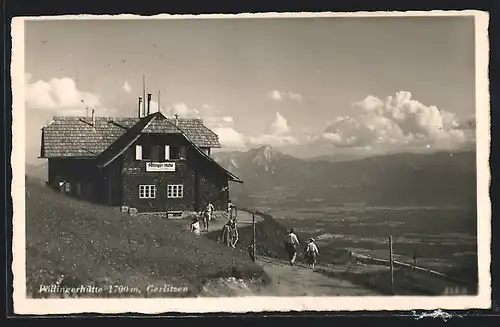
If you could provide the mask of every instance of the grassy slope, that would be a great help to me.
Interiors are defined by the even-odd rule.
[[[284,260],[287,258],[283,242],[288,228],[282,225],[270,215],[256,211],[256,213],[264,219],[256,224],[256,240],[257,246],[256,251],[257,255]],[[349,258],[349,252],[342,248],[332,248],[322,252],[322,260],[325,260],[329,263],[345,263]],[[239,228],[239,240],[236,248],[247,251],[252,241],[253,233],[252,226]],[[298,260],[303,261],[302,254],[302,248],[305,246],[307,239],[301,239],[301,246],[298,250]],[[220,236],[220,231],[216,231],[206,234],[210,239],[215,240]],[[239,209],[245,211],[250,211],[247,209]]]
[[[98,206],[66,197],[49,190],[32,179],[26,178],[26,204],[27,288],[28,296],[41,296],[37,291],[40,284],[53,284],[62,275],[67,276],[63,281],[64,286],[95,285],[105,286],[109,283],[139,288],[143,292],[148,284],[161,285],[167,284],[178,287],[189,286],[189,295],[194,295],[199,292],[201,284],[207,279],[222,276],[232,276],[240,278],[268,280],[262,269],[250,261],[247,255],[239,251],[232,251],[228,248],[202,237],[197,237],[188,230],[188,226],[180,226],[164,220],[151,220],[127,215],[112,208]]]

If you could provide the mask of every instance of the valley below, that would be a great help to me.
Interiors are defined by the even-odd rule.
[[[477,216],[476,207],[475,152],[419,154],[403,154],[374,157],[345,162],[310,161],[290,157],[265,146],[245,153],[224,154],[218,157],[219,162],[243,179],[245,184],[232,186],[231,194],[240,207],[251,208],[269,214],[287,228],[294,228],[303,245],[312,236],[316,241],[321,253],[317,263],[330,265],[343,264],[342,259],[337,258],[339,249],[383,259],[389,259],[389,235],[392,235],[394,259],[403,262],[438,271],[476,284],[478,277],[477,236],[478,219],[490,219]]]

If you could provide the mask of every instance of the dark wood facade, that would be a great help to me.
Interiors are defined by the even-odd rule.
[[[186,140],[180,135],[144,135],[117,160],[121,162],[122,172],[123,205],[136,208],[140,212],[155,211],[159,212],[180,211],[197,211],[202,209],[208,201],[212,201],[213,205],[217,208],[223,209],[227,206],[228,194],[227,195],[228,178],[216,165],[208,161]],[[185,158],[170,160],[156,160],[152,159],[136,160],[135,155],[135,145],[157,145],[160,153],[159,158],[163,157],[164,145],[169,145],[171,149],[176,147],[185,148]],[[175,171],[159,172],[146,171],[146,162],[170,162],[175,163]],[[156,194],[154,198],[139,198],[140,185],[155,185]],[[183,193],[181,198],[167,198],[167,189],[169,185],[182,185]]]
[[[139,133],[132,143],[128,144],[103,165],[99,157],[78,158],[48,158],[49,173],[48,184],[53,188],[74,197],[101,204],[113,206],[124,206],[137,209],[138,212],[181,212],[202,210],[210,200],[217,210],[225,210],[229,197],[228,183],[231,179],[230,174],[210,157],[210,147],[199,147],[191,142],[183,133]],[[170,169],[158,171],[158,166],[166,164]],[[146,165],[155,165],[156,170],[147,170]]]

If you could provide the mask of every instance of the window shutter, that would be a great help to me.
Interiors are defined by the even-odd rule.
[[[165,160],[170,160],[170,147],[169,145],[165,145]]]
[[[136,160],[142,160],[142,146],[140,145],[136,145]]]

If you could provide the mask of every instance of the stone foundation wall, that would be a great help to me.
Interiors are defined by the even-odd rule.
[[[171,213],[167,215],[167,212],[156,212],[138,213],[136,208],[126,207],[125,206],[121,208],[121,212],[126,212],[133,216],[139,215],[165,219],[190,219],[198,215],[199,213],[195,211],[184,211],[178,216]],[[225,211],[214,211],[212,215],[212,219],[217,220],[228,220],[230,215]]]

